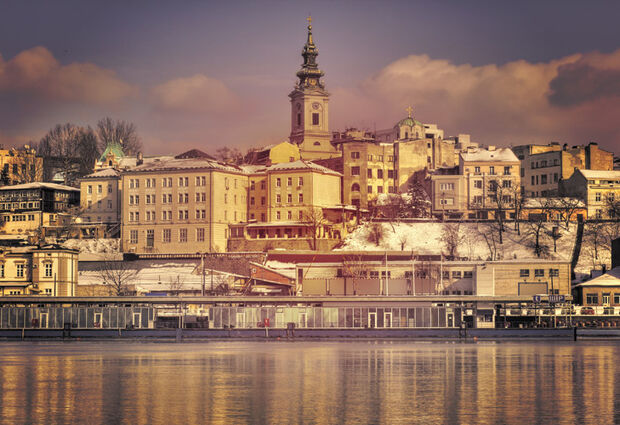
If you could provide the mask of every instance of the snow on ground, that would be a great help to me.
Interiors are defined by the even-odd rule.
[[[101,239],[69,239],[62,244],[68,248],[77,249],[82,253],[113,254],[119,253],[119,239],[108,238],[110,239],[99,238]]]
[[[376,251],[390,250],[399,251],[414,251],[420,254],[449,254],[446,245],[442,240],[442,232],[445,226],[457,224],[450,223],[421,222],[423,223],[380,223],[382,236],[378,244],[371,241],[372,225],[367,223],[348,235],[341,250]],[[456,256],[469,258],[473,260],[485,260],[491,258],[491,253],[483,235],[493,233],[490,225],[483,223],[460,223],[459,228],[459,234],[461,239]],[[496,243],[497,258],[502,259],[523,259],[536,258],[533,247],[533,238],[526,234],[526,224],[521,223],[521,236],[514,229],[514,223],[507,223],[503,235],[503,244]],[[557,242],[557,253],[553,253],[553,241],[547,234],[553,225],[549,225],[546,230],[543,243],[550,249],[542,258],[570,260],[572,253],[576,230],[576,225],[571,226],[570,231],[560,227],[561,238]]]

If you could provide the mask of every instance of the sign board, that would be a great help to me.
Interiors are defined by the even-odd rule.
[[[565,302],[565,296],[563,295],[549,295],[549,303],[561,303]]]
[[[534,303],[540,303],[541,301],[541,296],[539,295],[533,295],[533,297],[532,298]]]

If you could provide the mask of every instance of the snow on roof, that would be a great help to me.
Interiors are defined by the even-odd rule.
[[[610,270],[606,273],[597,277],[582,283],[575,285],[575,287],[581,287],[604,286],[620,286],[620,265]]]
[[[120,158],[119,163],[119,168],[124,169],[131,168],[135,167],[137,163],[137,159],[134,155],[130,157],[126,157]],[[174,156],[168,155],[164,155],[162,156],[152,156],[143,158],[143,164],[148,164],[153,162],[160,161],[169,160],[174,158]]]
[[[155,160],[135,167],[126,171],[129,172],[146,172],[167,171],[189,169],[213,169],[237,173],[243,173],[244,171],[240,167],[212,160],[200,158],[190,158],[186,159],[173,159]]]
[[[479,148],[460,153],[462,159],[467,162],[489,162],[504,161],[519,162],[519,160],[512,150],[508,148],[501,148],[493,150],[489,150]]]
[[[341,176],[341,174],[328,168],[312,162],[304,160],[296,160],[298,161],[287,162],[275,164],[268,167],[266,171],[282,171],[304,169],[310,169],[318,171],[323,173]]]
[[[58,184],[54,183],[42,182],[33,182],[31,183],[21,184],[17,185],[7,186],[0,187],[0,190],[13,190],[36,189],[49,189],[53,190],[74,191],[79,192],[79,189],[68,186]]]
[[[620,170],[613,170],[609,171],[605,170],[593,170],[579,169],[578,171],[587,179],[605,179],[620,180]]]
[[[251,174],[257,173],[265,171],[267,167],[263,165],[243,164],[244,165],[240,165],[240,168],[246,172],[246,173]]]
[[[117,170],[113,168],[107,168],[95,172],[91,174],[84,176],[83,179],[97,178],[118,177],[120,176],[120,172]]]

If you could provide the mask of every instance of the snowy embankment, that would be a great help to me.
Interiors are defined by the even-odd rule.
[[[398,223],[366,223],[347,236],[339,250],[370,251],[413,251],[419,254],[440,254],[449,255],[449,245],[446,241],[449,226],[458,230],[456,249],[453,255],[474,260],[487,260],[493,257],[504,260],[517,259],[554,259],[571,261],[578,226],[573,222],[567,230],[563,224],[547,223],[539,233],[541,252],[540,258],[535,252],[535,233],[531,223],[520,223],[520,235],[514,228],[514,223],[506,223],[502,238],[504,243],[499,244],[499,234],[496,223]],[[575,272],[579,281],[593,269],[601,269],[603,264],[610,268],[610,247],[608,241],[599,241],[598,246],[594,249],[593,237],[587,223],[580,256]],[[601,233],[614,234],[613,225],[608,225]],[[557,227],[556,240],[556,248],[554,252],[553,227]]]
[[[78,249],[80,253],[97,254],[115,254],[119,253],[119,243],[120,239],[106,239],[103,238],[99,239],[69,239],[62,244],[68,248]]]

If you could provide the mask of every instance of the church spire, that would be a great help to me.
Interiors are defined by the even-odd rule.
[[[318,56],[318,49],[314,43],[312,33],[312,19],[309,15],[308,19],[308,31],[307,40],[301,54],[304,59],[301,70],[296,74],[299,79],[297,86],[298,88],[309,87],[318,87],[324,89],[324,83],[320,80],[324,73],[318,69],[318,65],[315,58]]]

